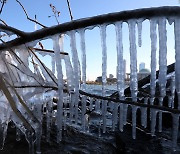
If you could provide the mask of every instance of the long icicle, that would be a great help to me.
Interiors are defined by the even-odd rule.
[[[163,104],[163,99],[166,95],[166,83],[167,67],[167,39],[166,22],[166,18],[163,18],[159,19],[158,27],[159,35],[159,79],[158,77],[159,81],[160,94],[159,101],[160,102],[159,105],[162,106]],[[162,130],[162,113],[163,112],[159,111],[159,132],[163,131]]]
[[[175,79],[176,89],[178,96],[178,109],[180,109],[180,18],[176,17],[178,18],[175,18],[174,28],[175,42],[175,63],[176,61],[175,66]]]
[[[80,78],[80,74],[79,69],[80,71],[79,64],[79,60],[76,46],[76,42],[75,31],[73,30],[74,31],[70,31],[69,36],[70,34],[70,42],[72,55],[72,59],[74,74],[75,89],[74,93],[75,91],[74,95],[75,107],[75,122],[77,125],[78,121],[78,109],[79,93],[79,88]]]
[[[79,32],[81,40],[80,44],[81,43],[82,60],[82,86],[81,86],[83,91],[86,91],[86,55],[85,40],[85,29],[80,29]],[[86,96],[82,96],[82,123],[83,129],[85,132],[85,121],[86,105]]]
[[[56,68],[58,80],[58,95],[59,97],[57,105],[57,130],[58,128],[57,133],[57,143],[59,143],[62,139],[62,129],[63,113],[63,84],[64,86],[63,81],[63,77],[61,61],[61,57],[60,53],[61,49],[59,42],[60,37],[59,35],[55,35],[53,38],[53,48],[55,52]]]
[[[116,41],[117,57],[117,89],[119,94],[119,98],[122,99],[123,99],[124,95],[124,82],[125,76],[124,72],[125,68],[123,59],[123,50],[122,35],[122,22],[117,22],[116,24],[115,22],[116,34]]]
[[[173,124],[172,129],[173,127],[172,132],[172,147],[173,151],[176,151],[177,145],[177,141],[179,129],[179,114],[175,115],[177,114],[172,114],[173,122]]]
[[[150,86],[150,94],[151,92],[150,104],[153,105],[155,93],[156,87],[156,58],[157,42],[157,36],[156,32],[157,20],[155,19],[151,19],[150,22],[150,30],[151,46],[151,71]]]
[[[102,96],[105,96],[105,87],[106,83],[107,69],[107,54],[106,39],[106,25],[101,25],[100,28],[101,41],[102,51]]]
[[[131,93],[132,101],[137,101],[137,93],[138,89],[136,88],[138,88],[137,81],[137,55],[136,42],[135,27],[136,23],[135,20],[129,20],[128,22],[129,30],[129,34],[130,50],[130,69],[131,73],[130,80],[130,85]]]

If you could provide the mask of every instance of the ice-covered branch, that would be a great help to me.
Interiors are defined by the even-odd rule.
[[[7,25],[7,24],[2,21],[4,20],[0,20],[0,21],[4,23],[5,24],[0,24],[0,31],[2,31],[8,34],[9,35],[15,34],[19,36],[23,37],[27,34],[26,33],[17,29]]]
[[[126,22],[130,19],[137,19],[141,18],[148,19],[155,17],[166,17],[166,18],[174,16],[174,17],[179,16],[180,16],[180,7],[176,6],[173,7],[164,7],[140,9],[129,11],[124,11],[115,13],[111,13],[103,15],[96,16],[94,17],[76,20],[58,25],[47,28],[44,28],[40,30],[30,33],[25,33],[24,37],[17,38],[13,40],[0,45],[0,50],[6,49],[15,46],[21,45],[25,43],[40,39],[57,34],[58,33],[64,33],[68,31],[80,29],[78,28],[88,28],[89,26],[102,24],[105,23],[113,23],[117,21],[122,21]]]

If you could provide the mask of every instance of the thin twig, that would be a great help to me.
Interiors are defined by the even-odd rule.
[[[73,18],[73,17],[71,9],[69,0],[67,0],[68,7],[71,20],[72,22]]]
[[[6,0],[3,0],[2,3],[1,10],[0,8],[0,13],[1,15],[5,2],[6,4]]]
[[[6,22],[4,20],[0,19],[1,22],[6,26],[8,26]]]
[[[24,7],[19,0],[16,0],[16,3],[17,1],[22,8],[28,20],[29,20],[43,27],[44,28],[48,28],[46,26],[33,19],[28,16],[27,12]]]

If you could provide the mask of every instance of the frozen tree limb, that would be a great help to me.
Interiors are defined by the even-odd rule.
[[[5,43],[7,44],[0,44],[0,50],[3,50],[12,47],[24,44],[35,40],[39,40],[44,38],[50,36],[57,34],[64,33],[68,31],[74,30],[100,24],[107,23],[113,23],[117,21],[121,21],[126,22],[130,19],[140,19],[138,18],[150,19],[154,17],[167,17],[167,18],[172,16],[177,17],[175,16],[180,16],[180,10],[178,6],[173,6],[175,7],[163,7],[144,9],[140,9],[128,11],[124,11],[115,13],[111,13],[103,15],[96,16],[94,17],[77,20],[74,20],[70,22],[64,23],[59,25],[41,29],[31,33],[25,33],[24,37],[17,38],[8,42]]]
[[[0,24],[0,30],[8,34],[8,33],[15,34],[19,36],[23,37],[27,34],[26,33],[17,29],[7,25],[5,22],[2,21],[4,20],[0,20],[2,22],[6,25]]]

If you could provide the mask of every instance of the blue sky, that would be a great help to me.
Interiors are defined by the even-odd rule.
[[[72,11],[74,19],[85,18],[108,13],[141,8],[157,7],[162,6],[178,6],[180,5],[178,0],[70,0],[71,6]],[[66,22],[70,20],[68,9],[66,2],[66,0],[20,0],[23,5],[31,18],[33,18],[36,13],[38,21],[47,26],[52,26],[57,24],[54,17],[48,18],[48,16],[53,14],[49,5],[50,3],[56,6],[57,10],[61,12],[59,19],[60,23]],[[87,60],[87,80],[95,80],[96,77],[101,75],[101,44],[100,39],[99,30],[96,26],[92,31],[86,31],[86,38]],[[22,9],[19,5],[15,0],[8,0],[6,5],[5,5],[2,13],[0,16],[0,18],[7,22],[7,24],[18,29],[29,32],[34,31],[34,23],[33,23],[26,19],[26,17]],[[113,25],[107,26],[107,40],[108,60],[107,75],[111,73],[116,77],[116,54],[115,31]],[[138,64],[141,62],[145,62],[147,68],[149,68],[150,62],[150,40],[147,36],[149,33],[149,27],[148,22],[145,22],[142,32],[146,32],[146,35],[142,37],[143,44],[141,48],[137,47],[138,53]],[[123,25],[124,34],[123,32],[124,54],[124,58],[127,59],[127,72],[129,72],[129,48],[128,43],[129,36],[125,33],[128,31],[128,27],[125,22]],[[170,53],[174,51],[174,44],[170,42],[168,47],[169,55],[168,63],[173,62],[174,54]],[[70,53],[69,42],[69,38],[65,36],[65,51]],[[79,40],[79,36],[77,33],[77,47],[79,54],[79,58],[81,58]],[[51,44],[44,45],[48,48],[52,48]],[[168,35],[172,33],[172,29],[168,30]],[[169,43],[173,36],[170,36]],[[38,28],[42,28],[39,25]]]

